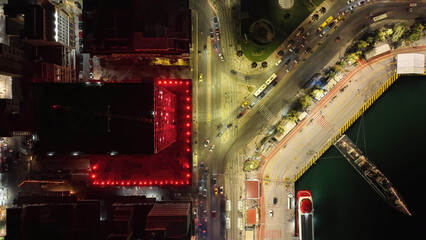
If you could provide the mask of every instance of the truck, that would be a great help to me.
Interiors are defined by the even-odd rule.
[[[374,22],[387,18],[387,14],[385,13],[380,15],[379,15],[375,17],[373,17],[373,20]]]

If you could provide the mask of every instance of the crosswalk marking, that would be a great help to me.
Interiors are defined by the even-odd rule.
[[[259,109],[259,110],[262,115],[262,116],[266,118],[266,120],[269,120],[274,117],[274,114],[268,109],[263,105],[261,105]]]
[[[332,129],[332,128],[328,121],[327,121],[319,112],[315,114],[313,118],[314,118],[317,123],[325,130],[327,131],[331,129]]]

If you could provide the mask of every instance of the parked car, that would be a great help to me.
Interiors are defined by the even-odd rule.
[[[209,150],[209,152],[212,152],[215,147],[214,143]]]
[[[224,134],[223,133],[221,130],[217,135],[216,137],[220,137]]]
[[[204,147],[207,147],[210,141],[207,139],[204,143]]]
[[[217,183],[217,178],[213,178],[213,184],[216,185]]]
[[[208,173],[208,167],[205,167],[204,172],[204,173],[207,177]]]
[[[219,191],[222,196],[224,193],[224,188],[221,186]]]
[[[77,8],[82,9],[81,4],[78,2],[76,1],[74,2]]]
[[[273,217],[273,211],[271,210],[269,210],[269,216],[272,217]]]
[[[203,196],[206,197],[207,197],[207,189],[203,189]]]

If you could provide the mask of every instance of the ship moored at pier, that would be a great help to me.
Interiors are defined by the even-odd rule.
[[[408,209],[406,205],[398,191],[394,188],[388,178],[372,163],[368,159],[352,141],[345,135],[344,135],[338,139],[335,144],[336,148],[343,154],[348,161],[357,171],[373,188],[390,206],[401,212],[410,216],[412,215]]]

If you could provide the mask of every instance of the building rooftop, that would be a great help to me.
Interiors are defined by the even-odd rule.
[[[35,133],[39,139],[35,145],[35,154],[106,154],[110,153],[135,154],[146,154],[153,153],[154,146],[153,139],[153,83],[88,84],[57,84],[48,83],[44,84],[35,84],[34,88],[35,118]]]
[[[258,199],[259,197],[259,180],[247,180],[246,183],[246,198],[249,199]]]

